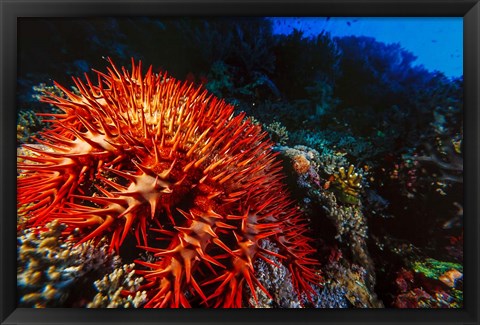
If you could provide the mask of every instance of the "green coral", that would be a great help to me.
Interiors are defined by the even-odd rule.
[[[451,291],[453,301],[450,305],[451,308],[462,308],[463,306],[463,290],[458,290],[454,288]]]
[[[427,278],[437,279],[443,274],[448,271],[452,269],[456,269],[460,272],[463,272],[463,266],[460,264],[449,262],[439,261],[432,258],[428,258],[422,262],[418,261],[413,263],[413,268],[415,272],[424,274]]]

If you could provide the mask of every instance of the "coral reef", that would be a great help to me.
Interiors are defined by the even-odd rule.
[[[330,193],[324,193],[323,198],[326,203],[324,207],[328,217],[333,220],[337,228],[337,237],[340,241],[343,236],[354,234],[357,240],[352,241],[352,245],[359,245],[358,239],[361,243],[367,236],[367,228],[365,218],[362,213],[361,210],[356,207],[339,204],[334,194]],[[362,254],[356,256],[361,257]]]
[[[347,292],[345,288],[337,283],[330,282],[322,283],[322,287],[318,286],[313,286],[316,293],[310,301],[303,294],[300,298],[294,289],[289,270],[285,267],[277,257],[272,257],[273,265],[262,260],[258,260],[254,265],[255,270],[259,280],[266,289],[272,294],[270,298],[262,290],[257,289],[258,301],[256,302],[250,297],[250,303],[256,308],[301,308],[304,306],[311,308],[346,308],[348,304],[346,296]],[[262,247],[271,251],[278,252],[279,250],[274,243],[264,240],[261,243]]]
[[[100,280],[95,281],[94,284],[98,292],[91,303],[86,304],[88,308],[138,308],[147,302],[147,296],[146,291],[140,291],[139,288],[144,279],[141,277],[136,277],[134,268],[135,264],[133,263],[129,265],[124,265],[114,270],[109,274],[106,275]],[[126,298],[124,292],[135,292],[135,295],[126,294]]]
[[[132,72],[118,68],[112,63],[106,74],[97,72],[99,83],[95,86],[87,76],[86,84],[79,79],[73,79],[81,95],[77,95],[59,85],[68,98],[50,94],[42,100],[63,110],[61,114],[41,114],[50,118],[51,128],[43,132],[37,141],[49,150],[23,145],[35,155],[18,157],[25,160],[18,164],[18,205],[24,207],[29,227],[41,226],[55,219],[67,224],[66,233],[81,232],[77,244],[108,236],[110,251],[118,252],[126,240],[133,234],[140,248],[153,253],[159,259],[154,262],[136,261],[136,272],[147,280],[138,290],[146,290],[148,299],[144,307],[189,307],[195,305],[218,307],[244,307],[243,287],[247,284],[255,298],[256,287],[269,294],[253,273],[253,262],[260,258],[271,264],[271,256],[279,257],[290,272],[293,285],[298,294],[310,297],[314,292],[312,286],[321,280],[316,268],[318,262],[311,256],[315,251],[307,234],[308,228],[299,211],[289,198],[282,176],[280,163],[271,151],[271,144],[259,127],[244,119],[244,114],[233,116],[233,107],[187,83],[182,83],[162,73],[154,73],[152,67],[145,73],[132,59]],[[281,250],[277,253],[261,248],[257,242],[266,238],[274,241]]]
[[[298,30],[288,34],[276,34],[275,18],[144,17],[66,20],[30,19],[19,22],[19,45],[17,89],[17,132],[18,196],[17,234],[19,257],[18,289],[21,306],[116,308],[172,307],[345,308],[387,307],[410,308],[463,308],[464,143],[463,138],[463,77],[450,77],[415,64],[415,55],[398,44],[385,44],[367,36],[333,37],[325,32],[310,37]],[[118,66],[127,66],[131,56],[160,68],[161,73],[134,63],[131,71],[113,65],[68,86],[72,75],[80,76],[110,60],[98,54],[110,55]],[[99,256],[105,256],[106,267],[100,265]]]
[[[362,204],[361,199],[358,195],[362,178],[358,173],[354,173],[354,166],[350,167],[346,174],[342,167],[337,176],[338,185],[340,190],[346,190],[354,194],[356,199],[355,204],[347,204],[337,201],[337,191],[332,191],[331,183],[335,184],[333,179],[325,179],[329,174],[325,172],[337,169],[330,165],[323,165],[324,161],[338,161],[326,158],[313,149],[303,146],[295,146],[294,148],[280,147],[276,148],[290,163],[294,178],[298,187],[306,192],[302,207],[304,211],[313,210],[306,213],[311,218],[320,218],[320,212],[316,209],[320,208],[325,216],[334,226],[336,230],[335,239],[349,248],[351,254],[352,262],[344,261],[345,266],[334,261],[323,267],[327,290],[332,289],[345,290],[345,296],[356,307],[382,307],[382,303],[377,297],[374,290],[376,282],[375,267],[367,247],[368,229],[365,216],[362,211]],[[330,278],[344,281],[337,287],[332,287]],[[357,285],[360,278],[362,285]]]
[[[362,207],[358,191],[362,188],[361,184],[362,178],[360,174],[354,172],[354,168],[351,164],[346,174],[343,167],[340,167],[338,173],[333,180],[326,180],[324,177],[329,175],[325,171],[334,169],[324,164],[325,158],[321,159],[319,154],[316,150],[303,146],[295,146],[294,148],[284,147],[275,148],[283,154],[291,163],[292,169],[295,173],[296,182],[299,187],[307,190],[307,196],[314,201],[319,203],[327,218],[331,220],[335,226],[337,232],[335,238],[341,241],[346,238],[348,244],[351,248],[355,257],[360,264],[370,269],[371,260],[367,251],[365,240],[368,236],[367,226],[365,217],[362,211]],[[338,197],[346,198],[346,195],[354,196],[355,200],[350,198],[345,205]],[[343,196],[338,195],[339,191],[346,192]],[[338,184],[339,190],[331,190]]]
[[[384,307],[382,302],[378,299],[373,286],[370,282],[370,278],[371,276],[367,270],[356,264],[350,264],[344,260],[343,261],[330,263],[325,269],[326,275],[331,279],[330,284],[325,286],[331,287],[336,290],[340,290],[344,292],[345,297],[351,305],[357,308],[379,308]]]
[[[449,286],[453,287],[451,280],[441,279],[449,274],[452,276],[457,273],[457,278],[462,276],[463,269],[462,265],[456,263],[439,261],[431,258],[428,258],[423,261],[415,261],[412,265],[414,272],[423,274],[426,278],[438,279],[443,282],[446,281]]]
[[[413,263],[411,271],[404,268],[397,272],[396,284],[399,292],[394,301],[394,306],[400,308],[463,308],[463,268],[460,264],[438,261],[430,258],[423,261],[417,261]]]
[[[366,284],[365,288],[369,291],[369,298],[378,305],[382,304],[378,300],[374,292],[374,288],[376,283],[375,266],[374,262],[368,250],[367,240],[368,236],[368,228],[365,217],[361,210],[361,205],[351,206],[347,206],[337,203],[336,196],[332,193],[324,192],[317,197],[324,204],[323,208],[326,212],[326,216],[333,222],[337,230],[337,235],[334,237],[340,241],[345,241],[351,252],[353,261],[359,264],[364,269],[365,273],[363,276]]]
[[[35,115],[34,111],[19,111],[17,118],[17,143],[25,143],[30,141],[32,135],[36,132],[41,130],[45,125],[41,121],[39,117]]]
[[[261,290],[257,288],[255,293],[258,298],[256,302],[252,297],[249,302],[254,308],[271,308],[275,307],[286,308],[300,308],[306,301],[301,302],[294,288],[291,278],[290,271],[282,264],[280,259],[274,256],[270,259],[273,263],[268,263],[260,259],[255,262],[254,265],[255,272],[259,281],[262,285],[270,293],[270,297]],[[278,247],[273,243],[267,240],[262,240],[260,243],[261,247],[270,251],[277,253],[279,252]]]
[[[62,240],[62,235],[67,227],[55,220],[41,228],[32,228],[25,231],[23,235],[19,237],[19,244],[17,262],[17,279],[19,291],[19,307],[34,307],[41,308],[62,306],[71,294],[73,287],[79,283],[86,274],[107,272],[117,266],[120,260],[116,255],[109,253],[105,241],[101,241],[94,246],[89,242],[80,245],[74,246],[73,242]]]
[[[268,132],[269,132],[271,139],[276,143],[280,145],[285,145],[289,140],[289,133],[286,127],[281,124],[280,122],[276,121],[264,126],[264,129]]]

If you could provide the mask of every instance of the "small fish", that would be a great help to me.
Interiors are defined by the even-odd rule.
[[[325,183],[323,187],[326,190],[330,187],[332,182],[335,178],[332,174]]]

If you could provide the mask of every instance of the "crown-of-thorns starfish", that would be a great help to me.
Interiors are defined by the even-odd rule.
[[[306,234],[308,228],[298,210],[290,199],[282,179],[281,165],[271,150],[272,144],[259,126],[253,124],[242,114],[234,115],[234,108],[190,83],[182,83],[162,73],[154,73],[152,67],[143,75],[141,64],[132,61],[132,70],[118,69],[112,62],[106,73],[96,71],[96,84],[86,74],[86,82],[73,78],[78,94],[56,84],[64,92],[65,98],[50,94],[42,100],[63,110],[61,114],[41,114],[52,125],[35,139],[39,145],[24,145],[30,152],[18,166],[18,204],[28,219],[28,226],[42,226],[55,219],[67,225],[67,233],[79,228],[81,236],[80,243],[108,236],[110,249],[119,252],[127,237],[134,234],[138,246],[154,255],[155,261],[137,261],[137,272],[148,280],[140,290],[148,290],[148,302],[145,307],[188,307],[193,304],[217,307],[240,307],[245,305],[245,285],[256,299],[256,288],[271,296],[255,277],[254,262],[258,258],[275,265],[271,258],[275,257],[289,268],[295,288],[299,294],[313,295],[312,283],[318,283],[320,278],[315,268],[317,261],[310,257],[314,251]],[[278,253],[261,248],[259,242],[265,239],[272,241],[279,249]]]

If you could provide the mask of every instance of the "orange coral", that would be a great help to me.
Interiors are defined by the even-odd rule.
[[[24,145],[33,154],[20,157],[25,160],[18,165],[21,175],[18,179],[18,205],[24,209],[30,225],[44,225],[53,219],[67,224],[67,233],[78,227],[83,235],[79,243],[108,236],[111,250],[119,251],[127,236],[133,233],[139,246],[159,257],[157,262],[137,261],[137,271],[149,281],[139,290],[148,290],[148,307],[189,307],[193,303],[216,307],[243,307],[243,288],[247,284],[254,296],[256,287],[268,293],[255,277],[253,262],[257,257],[273,264],[269,257],[275,256],[288,266],[297,293],[313,294],[312,283],[318,283],[319,277],[314,268],[317,262],[310,257],[314,251],[306,234],[307,226],[290,199],[283,183],[280,163],[270,149],[272,144],[259,127],[244,119],[244,114],[234,116],[233,107],[189,83],[182,83],[162,73],[156,74],[151,67],[142,75],[141,62],[136,66],[132,59],[132,71],[120,70],[112,63],[107,73],[97,72],[97,85],[86,77],[86,82],[73,78],[80,95],[76,95],[57,84],[66,94],[66,99],[52,94],[43,100],[63,110],[62,114],[42,114],[53,125],[36,140],[42,147]],[[280,248],[279,254],[263,249],[258,242],[265,238],[275,241]]]
[[[304,174],[308,171],[310,167],[310,163],[308,159],[302,155],[297,155],[293,157],[293,166],[295,170],[298,174]]]

